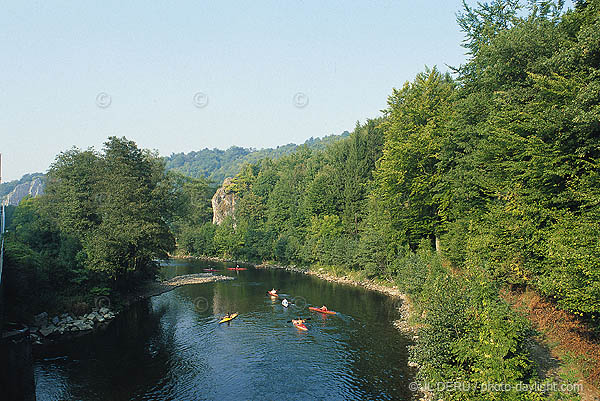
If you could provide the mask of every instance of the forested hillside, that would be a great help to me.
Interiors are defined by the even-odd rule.
[[[457,21],[464,32],[468,62],[446,73],[430,67],[390,93],[383,115],[358,124],[344,139],[332,136],[297,147],[291,145],[262,151],[234,148],[173,155],[165,160],[123,138],[109,138],[102,152],[73,150],[60,154],[50,169],[46,196],[24,202],[14,211],[7,240],[6,267],[15,274],[6,292],[18,309],[8,311],[14,315],[34,312],[37,305],[85,295],[127,292],[136,277],[150,277],[155,271],[154,259],[173,251],[176,244],[182,254],[274,262],[395,283],[410,299],[418,332],[411,359],[419,365],[419,380],[431,383],[460,383],[460,391],[431,390],[444,400],[577,400],[577,393],[524,390],[519,385],[562,380],[600,387],[600,352],[577,353],[575,343],[568,343],[572,370],[564,377],[543,378],[545,372],[532,347],[533,328],[527,318],[508,303],[506,292],[528,290],[590,329],[581,335],[598,351],[600,308],[600,0],[576,1],[575,9],[563,13],[561,1],[496,0],[460,11]],[[235,214],[218,226],[212,224],[211,202],[215,183],[230,175],[236,174],[229,188],[236,196]],[[482,391],[485,383],[503,384],[502,391]]]
[[[575,10],[561,14],[561,3],[500,1],[466,8],[458,16],[470,60],[454,71],[454,77],[435,68],[427,69],[390,94],[384,116],[357,126],[351,136],[320,151],[302,148],[290,155],[246,166],[235,178],[233,188],[238,198],[235,217],[215,228],[207,219],[189,226],[179,244],[190,253],[318,266],[334,271],[350,269],[362,276],[393,278],[411,298],[420,314],[422,327],[413,358],[420,365],[422,378],[435,382],[470,382],[474,387],[485,382],[530,383],[537,379],[538,367],[527,345],[532,329],[524,317],[512,310],[499,294],[503,288],[529,288],[596,328],[600,307],[600,1],[578,1]],[[537,394],[515,391],[500,394],[472,392],[443,394],[449,399],[539,399]],[[600,360],[596,354],[583,364],[592,368],[580,373],[596,383]]]
[[[292,153],[298,148],[298,145],[292,143],[275,148],[259,149],[245,148],[233,146],[224,151],[219,149],[210,149],[206,148],[202,150],[183,153],[172,154],[166,158],[166,167],[168,170],[172,169],[180,172],[187,176],[194,178],[205,178],[214,183],[220,185],[226,177],[231,177],[238,173],[244,164],[255,163],[264,158],[277,159],[282,156]],[[349,132],[345,132],[340,135],[331,135],[320,138],[311,138],[305,141],[304,145],[312,149],[323,149],[329,144],[348,136]]]

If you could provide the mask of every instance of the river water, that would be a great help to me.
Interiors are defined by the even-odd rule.
[[[38,400],[349,400],[409,400],[413,395],[407,387],[413,378],[407,365],[407,348],[410,341],[395,329],[392,323],[398,316],[394,299],[372,291],[328,282],[307,275],[272,269],[252,269],[237,272],[226,270],[231,264],[177,260],[163,266],[162,274],[167,278],[177,275],[201,272],[205,267],[218,269],[220,274],[235,276],[237,280],[185,286],[138,303],[115,319],[105,331],[82,337],[68,343],[51,347],[35,357],[34,370]],[[294,304],[285,309],[279,300],[272,300],[265,292],[275,287]],[[307,322],[308,331],[300,331],[287,321],[298,316],[311,317]],[[339,314],[326,316],[308,311],[307,306],[320,306],[324,304]],[[238,312],[239,316],[229,323],[218,324],[218,319],[228,312]]]

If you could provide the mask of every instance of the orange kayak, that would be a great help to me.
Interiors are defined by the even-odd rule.
[[[278,297],[280,296],[276,293],[272,293],[271,291],[267,291],[268,294],[273,297]]]
[[[294,326],[299,329],[302,330],[307,331],[308,329],[304,323],[299,323],[293,322]]]
[[[324,310],[320,308],[313,307],[309,307],[309,310],[326,314],[336,314],[336,311]]]

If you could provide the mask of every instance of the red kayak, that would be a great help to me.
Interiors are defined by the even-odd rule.
[[[309,310],[326,314],[336,314],[336,312],[325,309],[313,307],[309,307]]]
[[[215,269],[203,269],[203,271],[208,272],[216,272],[220,270]]]
[[[307,331],[308,329],[304,323],[305,322],[300,322],[292,321],[293,325],[300,330]]]
[[[228,270],[237,271],[243,271],[248,269],[246,268],[242,268],[236,267],[238,268],[228,268]]]
[[[268,294],[273,297],[278,297],[280,296],[276,293],[271,292],[273,291],[267,291]]]

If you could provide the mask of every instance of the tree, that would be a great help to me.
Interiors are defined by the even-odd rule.
[[[48,173],[46,212],[62,231],[76,237],[82,243],[85,265],[89,269],[104,272],[115,279],[126,278],[131,272],[151,272],[154,258],[163,258],[174,249],[174,239],[169,229],[168,222],[173,213],[163,162],[157,155],[139,149],[135,143],[124,138],[109,137],[101,155],[92,150],[82,151],[74,149],[59,155]]]
[[[406,83],[401,90],[394,90],[388,101],[388,108],[385,113],[389,120],[383,125],[386,137],[382,156],[375,174],[377,182],[377,193],[389,210],[393,226],[404,242],[414,246],[424,237],[434,237],[444,232],[447,218],[448,191],[442,179],[444,172],[441,167],[440,158],[442,147],[449,133],[449,123],[452,117],[453,107],[451,97],[454,90],[454,83],[448,75],[443,75],[435,68],[418,74],[413,83]]]

